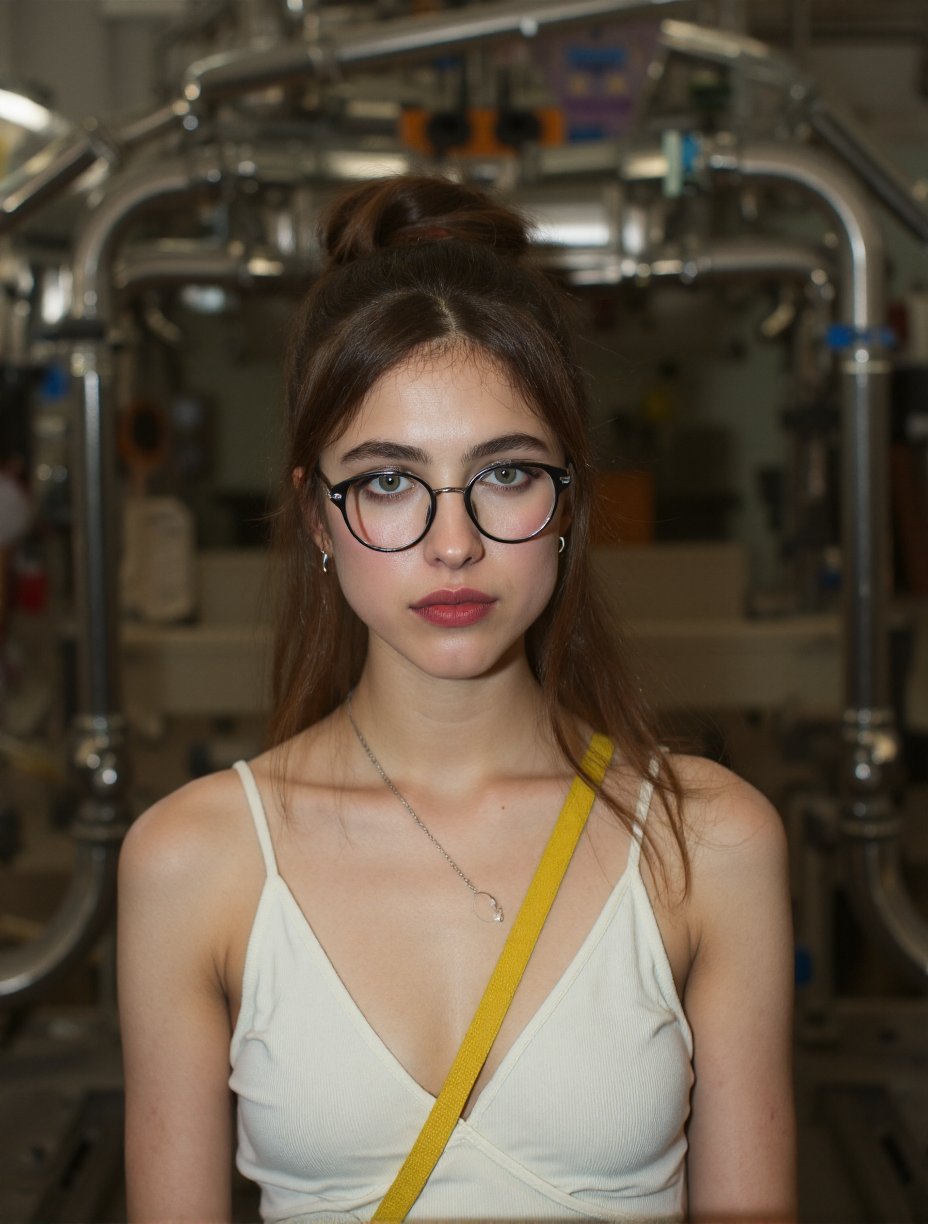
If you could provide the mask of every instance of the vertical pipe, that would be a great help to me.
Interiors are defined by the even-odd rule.
[[[860,346],[840,361],[842,419],[842,541],[844,643],[843,664],[845,701],[849,711],[887,711],[889,704],[889,640],[888,605],[890,592],[888,487],[889,455],[888,389],[891,363],[874,353],[873,346]]]
[[[118,661],[119,635],[117,576],[118,554],[114,447],[115,425],[111,404],[107,404],[102,390],[111,358],[101,343],[82,343],[72,354],[71,370],[81,389],[80,408],[76,415],[73,464],[75,529],[73,533],[75,589],[78,635],[78,691],[80,708],[85,717],[106,718],[121,708]]]

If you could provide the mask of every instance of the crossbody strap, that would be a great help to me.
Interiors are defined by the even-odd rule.
[[[421,1192],[446,1145],[501,1026],[559,888],[593,804],[596,792],[580,775],[576,776],[487,986],[441,1090],[411,1150],[372,1218],[375,1222],[402,1221]],[[583,768],[597,788],[603,779],[614,749],[611,739],[594,734],[583,760]]]

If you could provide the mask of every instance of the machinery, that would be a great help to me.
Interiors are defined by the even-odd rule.
[[[529,211],[542,259],[577,288],[764,278],[784,290],[770,331],[811,319],[798,359],[811,401],[838,386],[842,579],[838,798],[818,822],[838,839],[848,887],[864,927],[922,990],[928,981],[928,925],[909,897],[900,861],[896,772],[901,748],[889,691],[889,390],[891,366],[880,208],[928,243],[926,200],[795,63],[752,38],[690,22],[692,6],[665,0],[548,0],[531,10],[506,0],[424,14],[347,21],[344,10],[292,0],[199,5],[162,48],[168,63],[198,41],[221,45],[178,71],[176,91],[152,113],[107,127],[96,120],[57,135],[0,180],[3,310],[0,316],[0,365],[17,371],[63,356],[77,392],[72,419],[79,459],[72,468],[74,606],[77,629],[77,706],[69,752],[83,795],[71,825],[76,852],[71,886],[56,917],[39,938],[0,955],[0,999],[18,1006],[92,946],[111,916],[117,848],[131,815],[120,649],[116,415],[129,305],[141,303],[149,325],[170,336],[157,293],[173,286],[217,287],[243,294],[283,287],[291,293],[319,267],[313,226],[321,203],[344,183],[415,168],[435,168],[497,187]],[[597,114],[574,104],[564,80],[580,69],[600,80],[611,71],[614,36],[632,41],[638,56],[636,94],[620,125],[595,129],[592,140],[562,140],[570,124],[593,124]],[[778,207],[785,192],[821,214],[834,237],[832,246],[791,237]],[[74,230],[65,256],[56,260],[30,243],[35,224],[57,211]],[[795,424],[793,474],[814,464],[827,428],[807,415]],[[790,505],[794,533],[821,513],[821,492],[799,478]],[[796,609],[815,611],[807,575],[820,539],[795,554]],[[827,982],[820,978],[808,1011],[823,1032],[834,1015]],[[596,28],[596,40],[575,39],[570,61],[563,32]]]

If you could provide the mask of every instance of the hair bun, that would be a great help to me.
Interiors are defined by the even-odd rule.
[[[368,256],[379,250],[436,241],[455,240],[492,246],[501,254],[518,256],[528,248],[527,226],[523,218],[510,206],[499,203],[483,190],[438,177],[407,175],[375,180],[354,188],[336,199],[325,212],[320,223],[320,241],[332,264],[343,264]]]

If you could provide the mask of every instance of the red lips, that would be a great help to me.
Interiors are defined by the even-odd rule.
[[[442,589],[433,592],[411,606],[415,610],[437,605],[456,605],[468,603],[479,604],[489,604],[495,602],[491,596],[475,589],[464,587],[449,589]]]
[[[471,588],[461,587],[459,588],[436,590],[410,606],[412,610],[423,619],[436,626],[457,628],[472,625],[488,616],[496,602],[494,598],[483,592]]]

